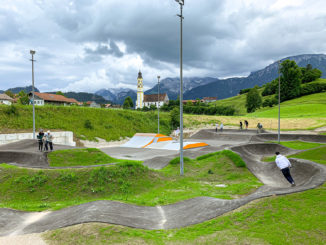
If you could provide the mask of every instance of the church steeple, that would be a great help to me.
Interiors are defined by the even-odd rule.
[[[143,101],[144,97],[143,86],[143,80],[141,71],[139,70],[137,81],[137,94],[136,109],[141,108],[143,108]]]

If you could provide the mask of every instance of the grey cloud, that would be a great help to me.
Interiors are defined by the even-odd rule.
[[[106,45],[100,43],[96,48],[95,50],[94,50],[90,48],[85,48],[84,50],[87,55],[91,55],[95,56],[100,55],[112,55],[117,57],[121,57],[123,56],[123,52],[121,52],[119,48],[115,42],[111,40],[110,43],[109,47]]]

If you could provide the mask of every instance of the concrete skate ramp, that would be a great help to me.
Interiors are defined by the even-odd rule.
[[[12,164],[23,167],[44,168],[50,167],[47,159],[47,153],[38,151],[38,144],[37,140],[26,139],[20,141],[8,144],[2,145],[0,147],[0,163],[7,163]],[[76,147],[67,146],[63,145],[54,145],[55,150],[67,149],[71,149]]]
[[[267,143],[266,144],[262,143],[263,144],[251,144],[240,146],[232,147],[231,150],[241,155],[241,156],[245,161],[249,170],[262,182],[266,185],[273,187],[280,187],[285,188],[290,186],[279,169],[274,162],[267,163],[261,161],[261,156],[271,156],[275,155],[275,152],[278,151],[283,155],[293,154],[300,151],[293,150],[277,144]],[[294,159],[289,159],[292,165],[291,173],[298,187],[299,186],[303,186],[307,184],[314,176],[318,172],[318,168],[313,167],[309,164],[305,162]]]
[[[283,141],[297,141],[295,140],[302,141],[312,142],[321,143],[326,143],[326,135],[315,135],[297,134],[281,134],[280,136],[280,140]],[[270,141],[277,141],[278,139],[278,135],[276,134],[260,134],[252,137],[251,141],[257,142]]]
[[[238,131],[230,131],[216,132],[213,130],[200,130],[200,131],[190,137],[190,139],[207,140],[225,141],[242,142],[249,142],[251,139],[253,135],[251,132],[245,132],[245,130],[241,131],[237,130]]]
[[[141,148],[145,148],[148,145],[152,143],[157,134],[145,133],[136,133],[128,142],[120,146],[123,147]]]

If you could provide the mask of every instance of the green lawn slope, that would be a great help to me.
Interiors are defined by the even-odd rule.
[[[130,110],[120,110],[97,108],[78,107],[74,106],[67,107],[59,106],[46,106],[40,107],[36,106],[36,129],[42,128],[46,130],[66,130],[74,132],[74,136],[80,139],[96,140],[96,136],[102,138],[108,141],[113,140],[118,140],[122,137],[132,137],[136,132],[153,133],[157,132],[157,112],[141,112]],[[0,133],[4,133],[24,131],[31,132],[33,127],[32,110],[32,106],[16,106],[16,112],[8,112],[10,107],[3,105],[0,108]],[[170,121],[168,113],[160,112],[160,132],[163,134],[169,134],[171,129]],[[85,125],[86,120],[90,120],[90,125]]]

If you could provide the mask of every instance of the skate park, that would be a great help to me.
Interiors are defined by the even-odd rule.
[[[326,179],[326,166],[308,160],[289,158],[293,166],[292,173],[298,185],[291,187],[274,164],[260,160],[265,156],[272,156],[276,150],[287,156],[301,151],[288,148],[271,142],[277,138],[277,134],[265,132],[261,134],[257,134],[256,130],[241,130],[231,129],[219,132],[209,129],[202,129],[184,141],[187,142],[198,142],[208,144],[204,146],[184,150],[184,156],[192,158],[226,149],[230,150],[240,155],[249,170],[263,185],[253,192],[243,197],[230,200],[201,196],[167,205],[157,206],[147,206],[135,205],[116,201],[102,200],[90,202],[53,211],[33,212],[27,212],[6,208],[0,208],[0,235],[5,236],[38,233],[78,224],[94,222],[106,223],[151,230],[170,229],[188,226],[209,220],[238,208],[256,199],[276,195],[283,195],[315,188],[323,184]],[[143,148],[130,142],[125,146],[100,148],[104,153],[117,158],[142,160],[144,165],[152,169],[161,169],[167,166],[171,160],[178,156],[178,150],[162,149],[158,146],[151,148]],[[0,146],[0,162],[10,164],[24,168],[49,169],[46,153],[37,151],[37,143],[31,140],[25,140],[18,142]],[[300,140],[306,142],[326,143],[326,136],[301,134],[281,134],[281,140]],[[56,145],[54,150],[67,149],[75,148],[71,146]],[[95,166],[82,166],[91,168]]]

